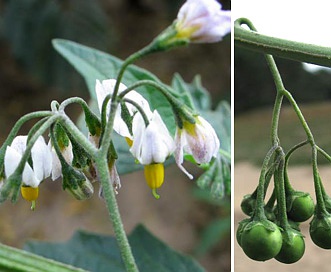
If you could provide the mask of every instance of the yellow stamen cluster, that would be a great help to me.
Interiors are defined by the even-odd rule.
[[[179,23],[176,25],[177,35],[176,33],[176,38],[181,39],[191,39],[192,35],[201,27],[199,26],[194,26],[186,27],[184,28],[181,23]]]
[[[152,190],[152,192],[155,198],[158,199],[160,196],[156,193],[156,189],[160,187],[163,184],[164,180],[164,165],[161,163],[154,163],[156,164],[145,165],[144,170],[145,178],[148,185]]]
[[[193,124],[189,122],[185,121],[183,121],[183,127],[186,131],[189,134],[193,136],[196,136],[196,123]]]
[[[31,209],[34,210],[36,205],[36,201],[39,195],[39,187],[34,188],[29,186],[21,186],[21,194],[24,199],[28,201],[32,202]]]
[[[23,198],[28,201],[34,201],[38,198],[39,192],[39,187],[33,188],[34,187],[25,186],[21,186],[21,193]]]
[[[131,138],[125,137],[125,139],[129,147],[131,147],[133,144],[133,140],[129,139]]]

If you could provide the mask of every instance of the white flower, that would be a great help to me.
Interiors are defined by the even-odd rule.
[[[101,81],[96,80],[96,84],[95,88],[99,109],[101,113],[101,111],[103,102],[106,96],[113,93],[116,82],[115,78]],[[120,135],[127,138],[132,139],[132,136],[125,122],[121,116],[121,105],[117,109],[114,121],[114,125],[113,127],[116,132]],[[147,116],[152,114],[147,100],[136,91],[132,90],[124,97],[134,101],[139,104],[144,111]],[[133,116],[138,111],[133,105],[129,103],[125,103],[130,115]],[[120,83],[118,93],[120,93],[127,89],[127,88],[124,84]],[[110,109],[110,101],[107,108],[107,119]]]
[[[22,181],[24,185],[29,186],[35,188],[39,186],[40,182],[49,177],[52,169],[52,155],[50,151],[45,142],[44,138],[40,136],[32,147],[31,152],[32,166],[27,163],[24,168],[22,176]],[[4,164],[6,177],[9,177],[16,169],[26,149],[27,136],[16,136],[11,145],[7,147],[5,155],[5,160]]]
[[[51,171],[53,181],[57,179],[62,176],[62,168],[61,163],[59,159],[53,146],[52,145],[51,140],[50,142],[49,140],[48,147],[51,151],[52,157],[52,173]],[[69,142],[68,146],[63,148],[61,151],[61,153],[65,160],[69,165],[71,165],[73,160],[73,156],[72,145],[70,141]]]
[[[210,161],[212,157],[216,157],[218,151],[220,147],[220,143],[215,131],[211,125],[203,118],[200,116],[195,117],[196,124],[192,124],[184,120],[183,129],[177,128],[175,138],[176,146],[175,155],[175,159],[178,166],[191,180],[193,176],[187,172],[185,168],[182,166],[184,154],[184,152],[193,156],[193,157],[198,164],[211,162]]]
[[[231,31],[231,22],[230,11],[225,11],[221,9],[222,5],[215,0],[187,0],[184,4],[180,9],[177,17],[177,21],[175,27],[178,32],[177,37],[180,38],[185,38],[189,39],[193,42],[200,43],[206,43],[217,42],[221,40],[225,35]]]
[[[162,120],[157,110],[154,110],[147,127],[146,126],[141,114],[136,114],[133,120],[133,143],[130,150],[133,155],[141,164],[146,165],[157,163],[163,163],[167,158],[174,150],[174,141],[169,132],[166,126]]]

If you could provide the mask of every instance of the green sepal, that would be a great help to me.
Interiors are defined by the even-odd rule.
[[[177,33],[177,31],[175,27],[176,21],[174,23],[167,28],[154,39],[151,44],[152,52],[159,52],[169,50],[176,47],[184,46],[189,44],[190,40],[186,38],[178,38],[176,37]]]
[[[131,116],[131,115],[125,103],[126,102],[121,101],[121,117],[126,124],[128,128],[131,135],[132,135],[132,128],[133,116]]]
[[[65,130],[61,124],[60,123],[56,123],[54,126],[54,133],[56,140],[57,144],[61,151],[67,147],[69,146],[70,142],[69,138]]]
[[[236,233],[236,238],[239,245],[241,246],[241,237],[244,230],[247,224],[251,222],[253,220],[250,218],[246,218],[244,219],[238,223],[238,227]]]
[[[111,160],[117,160],[118,158],[118,157],[113,141],[111,141],[110,144],[107,156],[108,163]]]
[[[196,182],[199,188],[200,187],[202,189],[206,189],[210,187],[214,178],[216,171],[217,166],[214,160],[213,163],[210,164],[208,169],[198,178]],[[186,155],[185,158],[186,159],[187,159]],[[193,158],[191,155],[190,158],[192,157],[193,160]]]
[[[299,197],[305,197],[309,195],[309,193],[298,191],[294,191],[294,190],[289,193],[287,191],[286,198],[286,205],[287,211],[290,211],[292,207],[294,200]]]
[[[72,166],[73,166],[79,169],[82,169],[88,166],[90,166],[89,165],[91,161],[91,157],[80,144],[76,141],[68,131],[68,134],[67,134],[71,142],[72,146],[73,157]]]
[[[331,197],[329,195],[325,194],[323,194],[323,197],[326,210],[330,213],[331,211]]]
[[[5,180],[3,185],[0,190],[0,203],[2,203],[8,199],[11,198],[11,200],[14,204],[15,203],[17,202],[20,190],[20,188],[22,181],[22,173],[16,174],[15,172],[11,175]]]
[[[293,239],[295,235],[297,235],[303,238],[304,238],[303,234],[299,231],[297,229],[293,228],[290,226],[286,227],[288,228],[283,229],[282,234],[283,238],[283,242],[284,242],[289,245],[293,245]]]
[[[102,128],[100,119],[87,107],[84,107],[85,120],[87,128],[92,136],[100,136],[101,134]]]
[[[253,220],[246,225],[245,228],[245,232],[247,229],[247,231],[251,229],[252,228],[257,225],[261,225],[265,227],[268,230],[272,232],[276,230],[276,228],[280,228],[278,229],[283,230],[280,227],[273,222],[269,220],[265,219],[261,220]]]

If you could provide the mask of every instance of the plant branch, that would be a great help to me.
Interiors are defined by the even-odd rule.
[[[242,27],[242,25],[251,25],[251,23],[248,19],[244,18],[240,18],[235,21],[234,28],[234,37],[235,45],[243,47],[254,51],[279,57],[293,60],[297,61],[310,63],[323,66],[331,67],[331,48],[287,40],[273,37],[265,35],[258,33],[254,30],[248,30]]]

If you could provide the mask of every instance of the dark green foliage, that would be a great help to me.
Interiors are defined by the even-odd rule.
[[[71,0],[63,1],[57,0],[53,1],[41,0],[19,0],[15,1],[7,1],[4,7],[2,28],[4,37],[10,45],[11,50],[13,54],[27,72],[48,86],[55,86],[66,88],[81,86],[81,80],[76,75],[70,66],[53,50],[51,42],[52,38],[67,38],[104,50],[108,49],[113,38],[106,15],[99,5],[98,1],[89,1]]]
[[[84,231],[80,231],[75,233],[69,241],[62,243],[34,242],[30,242],[25,245],[26,250],[40,255],[52,259],[86,269],[92,272],[106,272],[110,271],[115,272],[122,272],[126,271],[122,262],[120,253],[116,241],[114,237],[89,233]],[[135,228],[128,238],[135,258],[140,271],[180,272],[203,272],[203,268],[190,257],[178,253],[159,240],[140,225]]]

